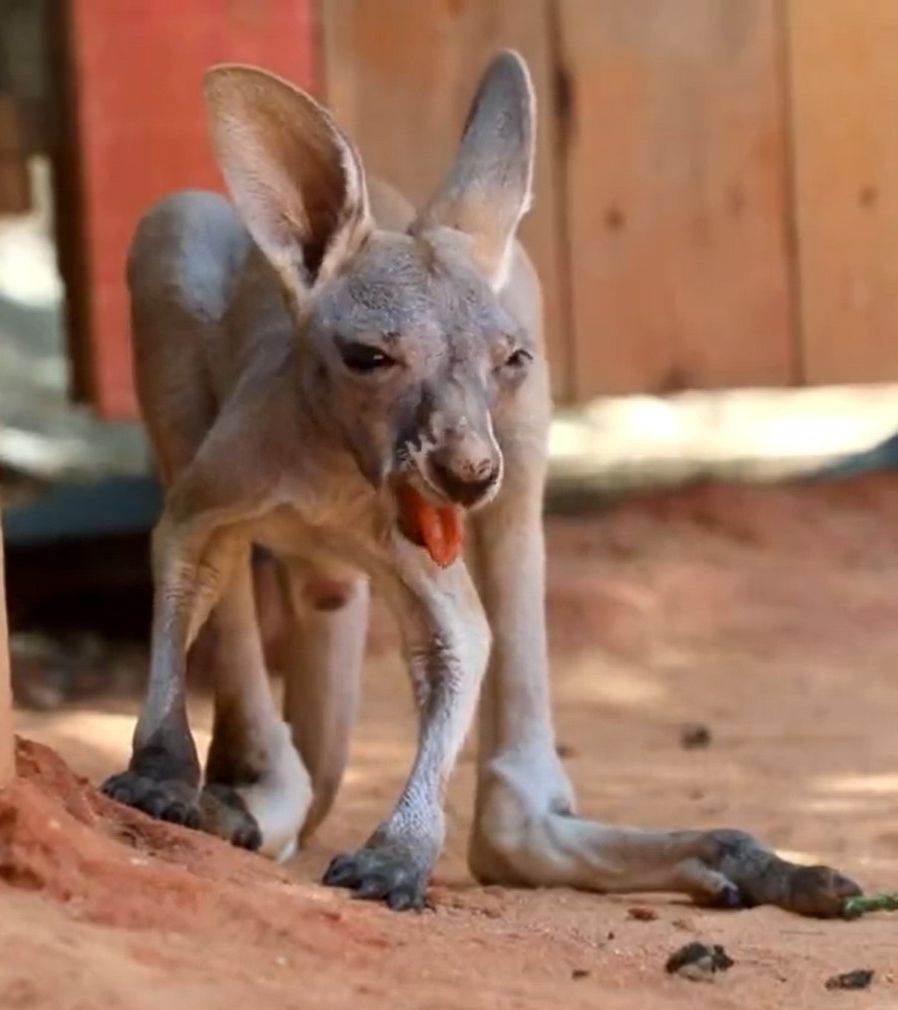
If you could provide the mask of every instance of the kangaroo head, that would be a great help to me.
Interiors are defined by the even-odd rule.
[[[502,457],[490,424],[493,404],[521,384],[535,351],[497,297],[507,277],[515,230],[530,200],[533,157],[534,97],[526,65],[517,54],[502,51],[488,66],[475,96],[457,155],[446,179],[405,233],[379,231],[370,213],[365,174],[358,152],[324,108],[295,86],[256,68],[226,65],[208,71],[205,90],[215,151],[230,193],[250,233],[280,277],[296,327],[304,380],[302,393],[341,435],[363,474],[374,485],[403,481],[438,506],[476,507],[494,495],[502,476]]]

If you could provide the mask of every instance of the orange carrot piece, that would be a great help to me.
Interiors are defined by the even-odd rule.
[[[441,567],[447,567],[455,561],[461,552],[463,533],[461,510],[455,507],[436,507],[428,501],[413,488],[407,485],[402,491],[402,506],[410,512],[424,545],[434,562]]]

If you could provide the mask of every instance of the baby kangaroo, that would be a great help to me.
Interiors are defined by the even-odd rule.
[[[418,754],[394,809],[356,852],[334,858],[324,881],[398,908],[419,907],[444,839],[444,788],[480,698],[478,783],[468,862],[478,880],[513,885],[566,885],[602,891],[674,891],[725,906],[769,902],[809,914],[832,915],[856,886],[827,867],[794,867],[741,832],[644,830],[604,826],[575,816],[572,791],[555,751],[549,701],[541,512],[550,409],[538,280],[514,234],[531,198],[536,108],[528,70],[519,55],[504,50],[490,63],[474,97],[455,162],[430,201],[416,212],[394,191],[366,177],[358,152],[327,111],[306,93],[259,69],[225,64],[207,72],[205,91],[214,149],[234,204],[210,192],[179,192],[150,209],[139,225],[128,263],[138,395],[166,491],[165,508],[152,540],[155,595],[150,675],[128,768],[103,786],[109,796],[161,818],[201,828],[282,859],[328,812],[344,770],[365,638],[369,584],[389,602],[399,624],[419,719]],[[256,544],[276,555],[295,630],[283,721],[270,695],[254,607],[249,554]],[[185,679],[198,636],[215,665],[215,727],[203,775],[185,712]]]

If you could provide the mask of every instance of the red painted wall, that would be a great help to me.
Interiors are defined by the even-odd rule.
[[[200,84],[203,72],[212,63],[230,61],[259,64],[309,89],[315,87],[313,0],[68,0],[68,32],[75,104],[78,227],[65,229],[79,236],[77,276],[66,278],[70,284],[79,284],[84,332],[75,335],[89,400],[107,418],[131,418],[136,412],[132,384],[127,302],[123,276],[126,252],[137,218],[149,204],[173,189],[188,187],[222,188],[207,142]]]

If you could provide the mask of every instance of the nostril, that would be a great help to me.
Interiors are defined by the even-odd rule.
[[[489,491],[498,476],[499,466],[490,461],[467,470],[470,477],[461,477],[437,456],[430,460],[432,476],[450,499],[464,505],[473,505]]]
[[[498,475],[498,464],[490,459],[484,459],[473,468],[474,479],[487,484],[491,483]]]

